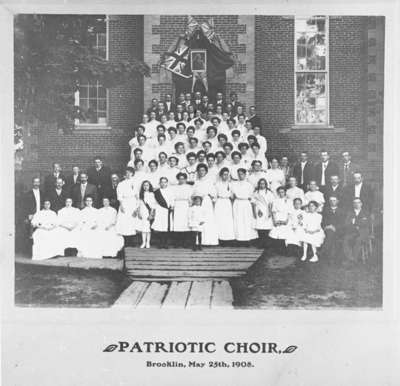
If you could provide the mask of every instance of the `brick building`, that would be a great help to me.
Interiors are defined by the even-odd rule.
[[[300,150],[308,150],[314,157],[322,147],[328,149],[336,159],[344,148],[353,153],[354,159],[361,163],[371,178],[379,182],[382,178],[384,31],[384,18],[359,16],[318,16],[311,23],[291,16],[212,15],[216,31],[226,42],[236,57],[236,64],[226,72],[225,94],[236,90],[240,99],[247,107],[254,104],[263,122],[263,132],[269,142],[269,156],[289,155],[293,159]],[[69,170],[75,163],[86,169],[95,154],[104,155],[106,164],[119,171],[129,158],[129,141],[134,126],[140,122],[142,112],[149,104],[152,97],[162,98],[166,93],[174,93],[174,84],[170,73],[159,67],[160,55],[167,50],[176,37],[185,31],[187,16],[115,15],[107,17],[103,35],[98,37],[97,43],[109,60],[137,58],[146,62],[151,68],[151,78],[138,76],[122,86],[105,91],[99,86],[87,89],[88,94],[94,90],[98,110],[103,112],[90,122],[78,122],[73,133],[64,133],[51,126],[39,125],[26,136],[24,170],[28,178],[34,173],[47,173],[53,161],[59,161],[65,170]],[[317,48],[321,53],[319,59],[309,57],[307,44],[301,39],[315,35]],[[208,15],[195,15],[198,22],[210,19]],[[92,100],[82,89],[77,98]],[[305,103],[303,94],[309,97]]]

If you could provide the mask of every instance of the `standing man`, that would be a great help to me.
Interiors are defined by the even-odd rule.
[[[366,183],[364,181],[362,173],[356,170],[353,175],[353,183],[347,186],[344,191],[344,196],[345,204],[346,208],[351,208],[352,203],[354,198],[359,198],[362,202],[363,210],[369,213],[372,211],[374,202],[374,193],[372,188]]]
[[[79,184],[80,168],[77,166],[73,166],[72,170],[72,174],[66,177],[64,189],[65,188],[69,195],[71,193],[74,186],[78,184]]]
[[[354,172],[358,171],[359,169],[358,165],[354,164],[351,159],[352,158],[349,152],[348,151],[344,151],[343,153],[342,151],[342,162],[340,166],[339,173],[340,178],[342,182],[343,187],[350,185],[353,181],[353,176]]]
[[[119,177],[117,173],[112,173],[111,176],[111,184],[109,184],[103,187],[101,193],[101,197],[104,198],[108,198],[110,202],[110,205],[118,211],[119,207],[119,202],[117,198],[117,187],[120,181]]]
[[[87,196],[91,196],[94,204],[98,202],[98,191],[96,186],[92,184],[88,183],[88,177],[87,173],[82,172],[80,175],[80,184],[75,186],[72,191],[72,195],[73,201],[74,206],[82,210],[85,206],[85,200]]]
[[[224,111],[225,107],[225,102],[223,98],[223,93],[221,92],[217,92],[216,95],[215,104],[214,102],[215,107],[220,106],[221,106]]]
[[[32,187],[29,191],[24,194],[22,205],[23,205],[24,221],[25,226],[26,224],[24,235],[26,235],[26,240],[24,236],[24,241],[27,241],[32,238],[33,228],[31,222],[35,214],[40,211],[44,201],[44,193],[40,189],[40,178],[35,176],[32,180]],[[28,250],[29,248],[28,243],[24,244],[24,249]]]
[[[175,112],[175,105],[172,101],[172,95],[170,94],[166,94],[165,97],[164,107],[166,112],[168,113],[173,112]]]
[[[238,96],[236,92],[231,92],[230,95],[230,104],[232,105],[232,109],[235,116],[237,113],[237,107],[242,105],[238,100]]]
[[[308,159],[308,153],[304,150],[300,155],[300,159],[294,166],[293,171],[293,175],[296,179],[300,188],[302,188],[305,192],[307,189],[307,187],[310,181],[314,179],[314,168],[312,163]]]
[[[45,177],[44,184],[44,192],[45,194],[54,188],[57,178],[62,178],[65,182],[65,177],[62,173],[61,165],[58,163],[53,163],[53,172]]]
[[[58,178],[55,183],[55,187],[47,193],[47,199],[50,201],[51,205],[51,210],[52,210],[57,213],[61,209],[65,206],[65,202],[68,197],[68,193],[64,187],[64,182],[62,178]]]
[[[325,150],[320,150],[320,161],[315,166],[315,177],[317,184],[320,188],[320,190],[324,193],[332,175],[339,175],[339,169],[336,163],[330,161],[330,157],[329,153]]]
[[[249,115],[248,119],[251,123],[253,128],[256,126],[260,127],[260,128],[262,127],[262,123],[261,118],[257,115],[255,106],[250,106],[249,109]]]
[[[338,201],[342,206],[343,204],[342,200],[343,198],[343,189],[341,185],[340,186],[340,181],[339,176],[333,174],[330,178],[329,185],[327,186],[324,194],[325,198],[325,202],[328,202],[329,198],[329,197],[334,196],[338,199]]]
[[[103,157],[97,156],[94,159],[94,166],[88,169],[87,172],[88,182],[96,187],[99,192],[106,186],[110,184],[110,180],[111,172],[109,167],[104,166],[102,158]]]

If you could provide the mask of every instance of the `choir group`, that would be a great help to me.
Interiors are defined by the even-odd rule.
[[[95,157],[95,165],[84,173],[75,165],[70,176],[64,177],[59,163],[53,164],[53,172],[45,179],[43,192],[39,178],[33,178],[33,188],[27,194],[25,202],[27,218],[33,229],[33,259],[44,259],[76,251],[79,256],[93,258],[117,255],[124,245],[132,245],[136,232],[141,234],[141,248],[150,248],[153,233],[158,234],[158,247],[166,248],[170,245],[190,245],[194,249],[201,249],[203,245],[247,244],[255,239],[262,248],[272,245],[289,253],[302,252],[301,260],[318,261],[318,249],[323,245],[326,255],[334,258],[340,245],[346,258],[351,261],[357,260],[369,228],[370,215],[373,205],[373,193],[347,151],[342,153],[343,162],[339,165],[332,161],[328,152],[323,149],[320,153],[320,161],[315,164],[309,161],[307,152],[302,152],[299,161],[290,166],[288,157],[270,158],[267,139],[261,134],[262,123],[254,106],[250,106],[248,115],[234,92],[230,96],[230,101],[225,103],[223,93],[218,93],[213,101],[197,92],[179,95],[174,105],[171,95],[166,95],[164,102],[154,99],[129,143],[131,150],[130,160],[125,169],[123,180],[103,164],[102,157]]]

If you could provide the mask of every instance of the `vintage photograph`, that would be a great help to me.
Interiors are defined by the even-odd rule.
[[[75,307],[215,309],[382,309],[383,170],[385,17],[348,15],[249,15],[21,14],[14,15],[15,284],[16,307]]]

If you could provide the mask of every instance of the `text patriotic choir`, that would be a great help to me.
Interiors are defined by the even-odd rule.
[[[33,178],[33,186],[25,197],[25,214],[33,232],[33,259],[38,260],[71,253],[86,258],[116,257],[124,246],[133,246],[140,233],[140,248],[150,248],[155,234],[158,248],[166,248],[170,245],[200,249],[204,246],[248,245],[253,242],[262,248],[275,248],[281,253],[298,255],[301,261],[317,262],[319,253],[333,260],[340,247],[347,261],[353,262],[358,259],[363,243],[368,236],[371,211],[373,207],[373,193],[347,151],[342,152],[343,162],[339,165],[332,161],[327,150],[320,151],[320,161],[315,164],[311,163],[306,152],[302,152],[298,161],[292,166],[287,156],[277,158],[268,156],[273,147],[261,133],[262,123],[254,106],[249,107],[249,116],[235,94],[231,93],[229,102],[224,101],[221,92],[213,104],[207,96],[196,92],[192,100],[188,93],[179,95],[176,106],[171,101],[171,96],[167,94],[165,102],[154,99],[130,141],[130,159],[124,171],[124,179],[104,165],[101,156],[94,158],[94,166],[83,172],[75,165],[70,176],[64,177],[59,163],[53,164],[53,172],[45,178],[43,192],[39,178]]]

